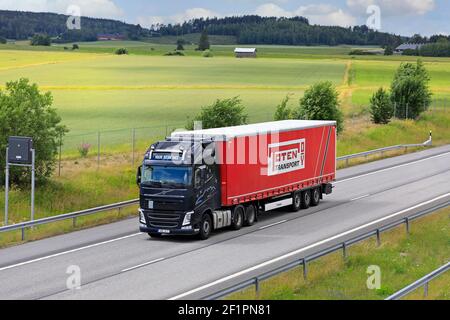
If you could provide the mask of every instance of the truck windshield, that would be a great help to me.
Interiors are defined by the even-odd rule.
[[[149,185],[159,187],[185,187],[191,184],[192,178],[192,168],[188,167],[162,166],[145,166],[144,164],[142,171],[142,179],[141,183],[145,185]]]

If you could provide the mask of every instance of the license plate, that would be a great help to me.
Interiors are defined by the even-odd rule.
[[[158,232],[158,233],[165,234],[169,234],[170,232],[170,230],[163,229],[159,229]]]
[[[154,201],[148,201],[148,208],[150,209],[154,209]]]

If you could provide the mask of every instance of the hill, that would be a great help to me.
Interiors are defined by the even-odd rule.
[[[114,20],[83,17],[81,19],[82,30],[68,30],[66,24],[68,17],[67,15],[48,13],[40,13],[13,11],[0,10],[0,37],[18,40],[25,40],[37,33],[43,33],[48,35],[53,38],[56,38],[56,42],[92,41],[96,41],[99,34],[115,34],[120,35],[129,40],[138,40],[148,36],[150,31],[141,27],[140,25],[134,25]]]
[[[217,35],[236,36],[238,44],[263,44],[296,45],[360,45],[397,46],[407,39],[397,35],[375,31],[370,29],[366,26],[343,27],[311,25],[307,19],[303,17],[283,18],[251,16],[232,17],[205,19],[194,19],[180,24],[170,25],[157,25],[153,27],[162,35],[182,36],[184,34],[198,33],[207,28],[209,35]]]

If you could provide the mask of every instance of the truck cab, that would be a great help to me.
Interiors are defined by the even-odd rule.
[[[140,231],[148,233],[152,237],[159,237],[164,234],[173,235],[198,235],[202,238],[207,238],[213,228],[213,211],[220,207],[220,182],[218,166],[212,161],[208,161],[215,164],[206,164],[203,155],[205,150],[212,150],[209,155],[214,158],[214,142],[210,140],[206,141],[183,141],[169,138],[165,141],[153,144],[146,153],[142,165],[138,170],[137,180],[140,190]]]

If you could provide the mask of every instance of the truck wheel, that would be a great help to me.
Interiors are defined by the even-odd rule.
[[[311,203],[311,194],[310,190],[306,190],[301,193],[301,208],[304,209],[308,209],[310,207]]]
[[[291,206],[292,211],[296,212],[300,210],[301,209],[301,205],[302,201],[301,192],[299,191],[295,191],[293,195],[293,201],[292,208]]]
[[[312,193],[311,198],[311,206],[317,206],[319,204],[321,196],[321,193],[320,188],[316,188],[314,189],[313,189],[311,193]]]
[[[232,229],[234,230],[238,230],[242,228],[244,221],[244,215],[245,209],[242,205],[238,205],[234,210],[233,221],[231,225]]]
[[[246,218],[244,224],[246,226],[253,226],[256,220],[256,210],[254,205],[249,205],[246,209]]]
[[[201,223],[200,228],[199,237],[201,240],[205,240],[209,238],[212,229],[212,225],[210,216],[208,214],[204,214]]]
[[[152,238],[162,238],[162,234],[156,233],[148,233],[148,235]]]

